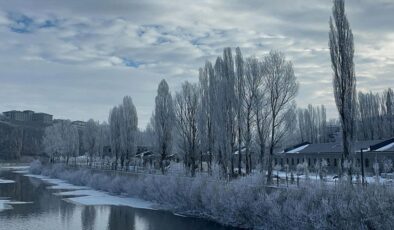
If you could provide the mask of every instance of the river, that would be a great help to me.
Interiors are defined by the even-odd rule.
[[[0,170],[0,229],[9,230],[29,229],[30,230],[76,230],[80,229],[87,230],[116,230],[120,229],[135,230],[174,230],[179,229],[184,230],[216,230],[233,229],[213,222],[198,218],[184,217],[165,211],[157,210],[141,209],[124,206],[104,205],[81,205],[65,201],[65,196],[53,195],[64,190],[55,189],[48,189],[48,184],[37,178],[27,177],[20,173],[16,173],[11,170]]]

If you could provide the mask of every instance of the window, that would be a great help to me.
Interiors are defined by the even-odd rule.
[[[277,165],[277,158],[275,158],[275,165]]]
[[[316,164],[317,160],[318,159],[314,158],[314,164]]]
[[[369,159],[367,157],[365,160],[365,167],[368,168],[369,166]]]
[[[297,166],[299,163],[299,159],[297,157]]]
[[[294,165],[294,158],[291,159],[291,164]]]
[[[327,158],[327,165],[330,166],[330,160],[331,159]]]
[[[357,167],[360,167],[360,159],[357,159]]]
[[[312,159],[308,158],[308,166],[311,166],[311,160]]]
[[[337,167],[337,160],[338,159],[334,158],[334,167]]]
[[[290,159],[286,158],[286,164],[289,165],[289,160]]]
[[[283,158],[281,158],[280,161],[280,165],[283,166]]]

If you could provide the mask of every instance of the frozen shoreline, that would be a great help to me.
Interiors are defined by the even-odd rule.
[[[137,197],[144,200],[157,203],[160,209],[169,211],[176,215],[202,218],[215,221],[219,223],[236,227],[264,229],[292,229],[296,225],[299,229],[328,228],[360,228],[360,226],[374,226],[378,229],[384,229],[390,226],[394,221],[394,206],[392,202],[394,196],[394,192],[390,186],[382,186],[378,184],[372,184],[368,186],[352,185],[343,181],[338,181],[335,186],[313,180],[307,180],[298,187],[291,186],[278,189],[259,183],[252,183],[259,175],[252,175],[235,179],[230,182],[223,180],[213,180],[208,177],[200,176],[192,177],[181,177],[174,175],[144,175],[138,176],[118,175],[86,169],[78,169],[68,168],[63,165],[42,165],[36,162],[31,169],[33,173],[54,177],[81,186],[87,186],[96,190],[107,191],[113,194],[125,194],[129,197]],[[87,191],[80,190],[76,192],[66,192],[57,195],[72,195],[90,193]],[[95,199],[84,201],[94,203]],[[360,220],[368,219],[368,223]]]
[[[141,199],[128,197],[123,197],[115,195],[112,195],[107,192],[99,191],[86,186],[79,186],[71,184],[64,180],[51,178],[46,176],[41,175],[27,174],[22,174],[25,176],[41,180],[51,185],[47,187],[47,189],[62,190],[70,190],[68,191],[56,192],[52,194],[63,197],[64,196],[73,196],[71,197],[62,199],[68,202],[80,205],[105,205],[126,206],[134,208],[145,209],[154,209],[155,204]]]

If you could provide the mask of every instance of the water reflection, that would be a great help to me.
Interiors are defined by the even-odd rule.
[[[83,230],[93,230],[96,218],[96,210],[94,206],[85,206],[82,211],[81,214],[81,220],[83,228]]]
[[[46,189],[48,185],[44,183],[39,179],[27,177],[8,171],[0,171],[1,178],[14,180],[16,183],[8,184],[0,184],[0,197],[11,197],[12,200],[25,201],[31,201],[34,203],[19,205],[13,205],[13,209],[0,211],[0,229],[17,229],[50,230],[54,229],[65,230],[73,230],[77,229],[90,230],[118,230],[122,229],[135,230],[153,230],[157,229],[164,230],[168,229],[172,230],[179,229],[195,230],[200,229],[214,230],[219,229],[229,229],[218,224],[200,219],[194,218],[185,218],[176,216],[169,212],[152,210],[136,209],[124,206],[85,206],[72,204],[65,201],[60,197],[53,194],[61,190]]]

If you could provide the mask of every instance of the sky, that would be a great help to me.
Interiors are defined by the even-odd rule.
[[[245,1],[223,0],[152,1],[116,0],[33,0],[0,1],[0,111],[28,109],[53,114],[55,118],[64,118],[74,120],[87,120],[91,118],[101,121],[107,121],[109,110],[121,102],[125,95],[131,96],[137,109],[141,130],[148,123],[153,110],[157,86],[161,79],[166,79],[173,95],[185,81],[198,82],[198,69],[208,60],[213,62],[225,47],[240,47],[244,57],[251,56],[262,58],[271,50],[278,50],[284,53],[289,61],[293,62],[295,73],[300,86],[296,102],[299,107],[324,104],[327,108],[328,117],[333,118],[337,115],[332,90],[332,74],[328,46],[329,19],[333,2],[326,0],[291,0],[263,1],[253,0]],[[354,35],[355,49],[355,65],[358,90],[365,91],[381,92],[388,87],[394,87],[394,0],[347,0],[346,11]]]

